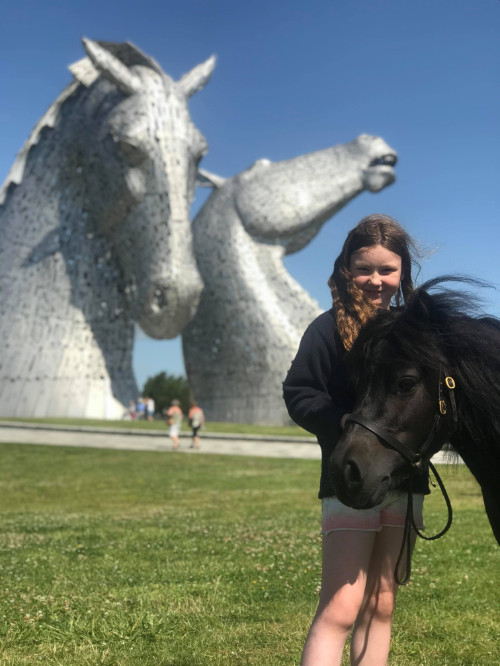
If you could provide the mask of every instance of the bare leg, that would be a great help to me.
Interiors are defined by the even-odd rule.
[[[199,449],[200,445],[200,440],[197,434],[197,430],[193,429],[192,434],[192,443],[190,447],[192,449]]]
[[[358,614],[364,595],[368,568],[377,532],[342,530],[332,532],[323,538],[323,559],[322,584],[318,608],[307,638],[302,657],[301,666],[340,666],[345,642]]]
[[[364,597],[354,628],[351,643],[351,665],[356,666],[385,666],[389,654],[394,606],[398,587],[394,579],[394,570],[401,546],[403,534],[403,529],[395,527],[384,527],[376,536],[374,547],[369,567]]]
[[[179,448],[179,439],[177,435],[171,435],[172,443],[173,443],[172,448],[175,450]]]

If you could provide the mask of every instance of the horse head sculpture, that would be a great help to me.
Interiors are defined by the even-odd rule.
[[[199,269],[205,286],[196,316],[183,332],[183,348],[189,381],[210,420],[282,424],[290,422],[282,400],[282,383],[306,327],[321,311],[319,305],[285,270],[283,257],[304,247],[319,231],[324,223],[356,196],[365,190],[376,192],[393,182],[396,153],[381,138],[362,135],[354,141],[281,162],[260,160],[247,170],[225,181],[214,181],[215,189],[193,222],[194,247]]]
[[[93,114],[84,114],[87,124],[81,155],[81,167],[89,194],[89,218],[96,228],[111,239],[120,263],[133,317],[148,335],[157,338],[175,338],[195,313],[202,285],[193,254],[189,210],[193,195],[198,164],[208,148],[204,137],[191,121],[186,100],[204,85],[213,71],[214,57],[175,82],[151,59],[132,47],[109,45],[83,40],[91,63],[99,74],[83,103],[95,109]],[[78,77],[79,66],[72,69]]]
[[[70,68],[75,78],[36,126],[10,172],[0,200],[2,268],[0,276],[3,296],[0,306],[0,328],[4,336],[0,414],[120,417],[137,390],[132,370],[133,325],[136,321],[148,335],[157,338],[175,337],[194,315],[203,286],[193,253],[189,206],[192,200],[199,161],[208,149],[204,137],[192,123],[187,106],[188,98],[207,83],[216,62],[211,58],[174,82],[157,63],[133,45],[82,40],[88,56]]]

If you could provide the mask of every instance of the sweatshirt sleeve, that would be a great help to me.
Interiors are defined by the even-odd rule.
[[[293,421],[319,438],[338,438],[341,416],[347,411],[344,406],[334,401],[329,391],[332,375],[338,367],[339,361],[334,338],[335,327],[330,315],[325,322],[326,313],[308,327],[301,341],[299,349],[283,384],[283,395],[289,414]]]

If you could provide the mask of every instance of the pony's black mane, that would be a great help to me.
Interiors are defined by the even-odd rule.
[[[494,446],[500,457],[500,319],[482,315],[476,298],[466,291],[467,286],[490,286],[479,280],[461,276],[444,276],[428,281],[416,290],[409,302],[402,308],[381,312],[364,326],[346,359],[354,376],[361,376],[363,372],[384,372],[384,368],[403,362],[415,365],[428,373],[444,368],[454,377],[457,385],[456,392],[460,423],[453,444],[459,450],[473,439],[476,444]],[[461,283],[463,290],[454,290],[442,287],[445,282]]]

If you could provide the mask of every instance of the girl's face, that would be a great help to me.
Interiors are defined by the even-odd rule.
[[[396,293],[399,287],[402,275],[401,264],[401,257],[380,245],[376,245],[371,247],[363,248],[351,254],[349,267],[354,283],[360,288],[367,299],[380,308],[389,309],[392,296]]]

